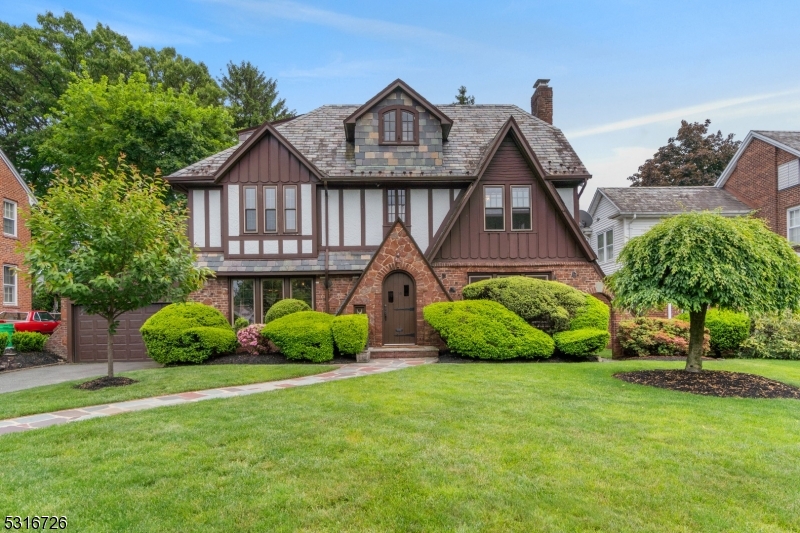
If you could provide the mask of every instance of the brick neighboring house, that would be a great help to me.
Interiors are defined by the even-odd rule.
[[[335,314],[366,313],[370,319],[370,346],[437,346],[442,342],[422,319],[422,308],[431,302],[461,299],[462,287],[472,281],[514,274],[562,281],[590,293],[602,290],[602,271],[577,222],[579,192],[591,176],[560,130],[552,126],[552,90],[545,79],[537,81],[529,113],[513,105],[434,105],[401,80],[394,81],[363,105],[326,105],[298,117],[240,132],[239,144],[167,176],[173,187],[187,195],[190,213],[189,236],[198,250],[198,263],[214,270],[217,276],[192,298],[218,307],[231,321],[239,317],[258,323],[277,300],[291,297],[304,300],[317,310]]]
[[[2,200],[3,228],[0,238],[0,260],[2,264],[3,298],[0,311],[15,310],[30,310],[32,305],[32,287],[23,266],[23,255],[19,250],[19,245],[26,246],[30,241],[30,230],[22,223],[21,214],[28,212],[36,198],[4,152],[0,149],[0,196]]]

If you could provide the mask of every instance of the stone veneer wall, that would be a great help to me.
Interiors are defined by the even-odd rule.
[[[225,277],[212,278],[207,280],[203,288],[190,294],[188,300],[201,303],[215,307],[230,321],[230,303],[229,280]]]
[[[420,169],[433,174],[442,166],[442,130],[440,122],[413,99],[398,89],[395,93],[378,104],[371,110],[358,119],[355,128],[355,162],[357,167],[381,167],[381,171],[386,173]],[[413,107],[419,112],[419,145],[380,145],[380,109],[393,105],[404,105]],[[398,117],[397,127],[401,127]]]

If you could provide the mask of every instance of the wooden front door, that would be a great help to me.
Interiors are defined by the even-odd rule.
[[[402,272],[394,272],[385,278],[383,286],[383,344],[416,344],[416,300],[414,283],[410,276]]]

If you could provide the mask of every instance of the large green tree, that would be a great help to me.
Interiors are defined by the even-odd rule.
[[[702,346],[707,308],[715,306],[726,309],[759,313],[799,308],[800,300],[800,260],[784,238],[771,231],[761,219],[750,217],[724,217],[718,213],[704,212],[678,215],[660,222],[643,235],[630,240],[620,252],[621,269],[607,279],[616,305],[638,313],[670,303],[690,313],[690,340],[686,371],[699,372],[702,368]]]
[[[454,97],[457,99],[453,103],[457,105],[475,105],[475,97],[467,94],[467,88],[463,85],[458,88],[458,94]]]
[[[65,169],[74,168],[78,173],[88,174],[92,172],[99,157],[113,161],[124,152],[128,163],[137,166],[142,173],[153,175],[158,171],[167,174],[232,145],[235,141],[228,112],[222,107],[202,106],[194,94],[151,85],[142,73],[134,73],[127,80],[121,79],[112,85],[105,76],[96,82],[89,76],[76,77],[61,97],[51,118],[53,122],[41,147],[41,152],[56,168]]]
[[[709,135],[708,131],[710,120],[702,122],[689,123],[683,120],[676,136],[669,139],[666,145],[658,149],[654,156],[639,167],[638,172],[628,178],[634,186],[694,186],[713,185],[735,153],[741,141],[733,141],[734,134],[723,135],[720,130]]]
[[[288,118],[295,116],[296,111],[287,109],[285,99],[278,99],[277,81],[272,78],[268,78],[255,66],[248,61],[243,61],[238,65],[232,62],[227,63],[227,71],[221,79],[221,85],[226,93],[227,101],[234,119],[234,127],[238,129],[256,126],[268,121],[273,121]]]
[[[185,299],[190,292],[200,288],[211,271],[195,266],[194,252],[186,234],[187,212],[183,203],[166,204],[163,199],[169,186],[159,177],[147,177],[120,159],[115,169],[104,162],[89,177],[71,173],[58,175],[47,194],[34,206],[27,222],[32,234],[32,241],[25,251],[25,262],[33,278],[39,279],[44,290],[59,294],[84,307],[87,312],[105,318],[108,325],[108,376],[113,378],[113,338],[120,314],[160,301],[176,301]]]

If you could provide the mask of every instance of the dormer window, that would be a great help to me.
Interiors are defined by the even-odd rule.
[[[405,144],[414,145],[418,144],[418,113],[414,108],[405,106],[392,106],[381,110],[380,117],[380,144],[385,144],[396,145]]]

